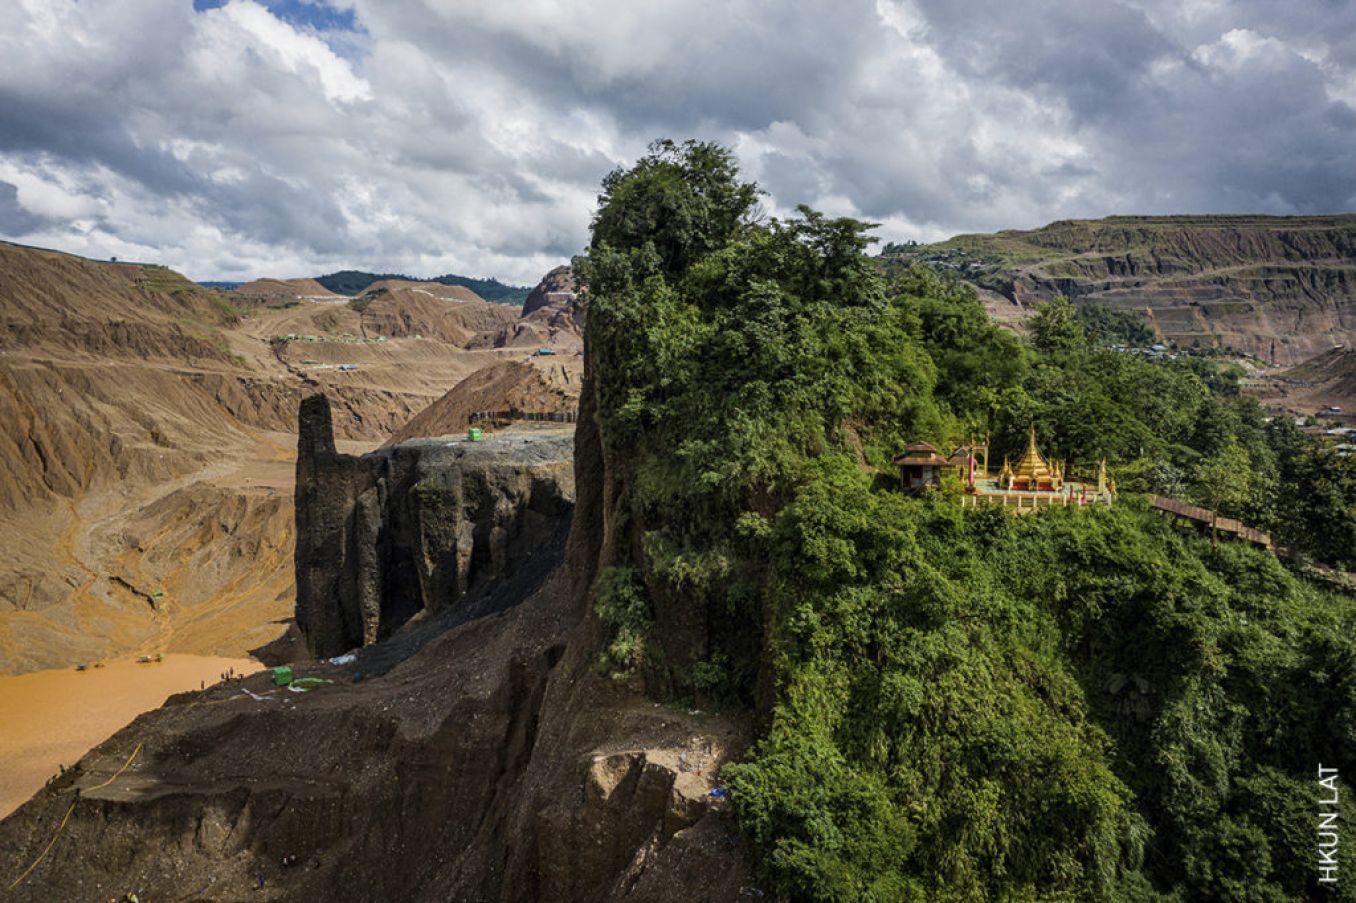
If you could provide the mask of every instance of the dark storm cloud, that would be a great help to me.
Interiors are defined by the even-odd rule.
[[[1348,133],[1348,137],[1356,137],[1349,134],[1356,130],[1356,110],[1344,103],[1334,102],[1327,107],[1326,116],[1329,124],[1335,129]]]
[[[155,197],[181,199],[207,220],[219,221],[232,230],[274,245],[294,244],[323,253],[337,252],[344,247],[340,239],[347,225],[334,199],[288,183],[255,166],[228,183],[213,181],[210,171],[178,159],[163,148],[143,146],[119,119],[119,104],[81,104],[56,93],[37,102],[0,91],[0,153],[8,152],[19,158],[50,157],[86,166],[100,166],[120,175]]]
[[[135,138],[118,119],[118,103],[99,103],[97,99],[63,97],[55,89],[51,94],[37,98],[0,90],[0,152],[24,156],[51,156],[88,165],[102,165],[122,173],[158,193],[171,194],[190,192],[201,183],[199,177],[169,155],[158,149],[138,146]]]
[[[971,1],[922,0],[918,5],[927,22],[926,37],[957,71],[993,83],[1033,92],[1070,111],[1069,131],[1096,152],[1109,176],[1127,181],[1140,210],[1270,210],[1274,212],[1318,212],[1349,208],[1356,197],[1356,157],[1344,116],[1348,104],[1331,98],[1334,71],[1353,77],[1347,55],[1356,42],[1356,6],[1350,3],[1240,4],[1209,4],[1209,23],[1166,16],[1155,4],[1029,2],[999,6]]]
[[[972,79],[996,79],[1018,88],[1046,92],[1063,101],[1081,122],[1116,116],[1125,105],[1134,105],[1148,68],[1157,60],[1176,51],[1171,40],[1152,25],[1144,13],[1115,2],[1090,3],[1061,0],[1028,0],[1016,3],[994,3],[983,0],[920,0],[917,6],[929,24],[927,35],[931,44],[957,71]]]
[[[1356,3],[1332,0],[1133,0],[1068,3],[1057,0],[812,0],[788,5],[759,0],[518,0],[210,0],[7,0],[14,8],[0,40],[0,232],[107,256],[159,257],[194,274],[293,274],[349,265],[430,273],[455,269],[527,280],[582,246],[600,178],[660,136],[712,138],[732,145],[776,214],[803,202],[881,222],[885,238],[927,238],[1119,212],[1227,211],[1316,212],[1356,207]]]

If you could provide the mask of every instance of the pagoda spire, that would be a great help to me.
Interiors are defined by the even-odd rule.
[[[1028,480],[1028,485],[1034,489],[1041,479],[1051,480],[1054,476],[1050,466],[1041,455],[1036,447],[1034,425],[1030,429],[1028,447],[1020,462],[1016,466],[1014,470],[1015,477]]]

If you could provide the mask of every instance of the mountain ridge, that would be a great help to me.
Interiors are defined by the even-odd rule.
[[[1093,220],[1060,220],[1034,230],[1008,230],[987,234],[962,234],[934,244],[888,244],[880,256],[887,262],[919,262],[950,271],[981,289],[1000,320],[1058,295],[1066,295],[1076,304],[1099,304],[1139,313],[1164,341],[1182,348],[1196,347],[1232,350],[1275,363],[1293,365],[1336,344],[1356,344],[1356,214],[1296,216],[1183,214],[1168,216],[1115,216]]]

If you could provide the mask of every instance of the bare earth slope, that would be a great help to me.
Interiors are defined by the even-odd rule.
[[[475,372],[395,432],[386,444],[391,445],[413,438],[442,436],[463,432],[470,424],[471,416],[478,412],[562,413],[575,410],[578,403],[578,390],[549,382],[539,369],[524,361],[507,361]]]
[[[1331,416],[1339,413],[1334,407],[1346,413],[1340,419],[1349,420],[1356,411],[1356,347],[1335,346],[1299,365],[1277,373],[1268,373],[1257,376],[1245,387],[1246,391],[1274,409],[1283,409],[1299,415],[1319,414],[1320,420],[1338,419]]]
[[[485,302],[467,288],[436,283],[420,283],[397,280],[383,280],[373,284],[354,300],[354,305],[362,309],[362,326],[366,333],[391,337],[421,336],[463,346],[468,345],[478,334],[495,332],[518,318],[518,311],[510,306]]]
[[[1335,347],[1282,374],[1287,378],[1300,382],[1312,390],[1316,398],[1340,400],[1345,405],[1356,403],[1356,347]]]
[[[241,655],[250,643],[268,639],[267,621],[286,616],[287,577],[268,570],[269,560],[283,561],[290,538],[283,504],[287,483],[238,492],[229,477],[248,461],[286,460],[286,448],[265,430],[283,426],[284,406],[261,392],[235,416],[226,415],[217,397],[230,397],[247,375],[222,335],[239,321],[225,300],[162,268],[97,263],[59,254],[0,245],[0,310],[5,322],[0,359],[0,459],[5,472],[0,497],[0,673],[97,658],[110,652],[168,651],[177,615],[190,611],[202,623],[218,615],[229,642],[206,642],[207,651]],[[240,582],[248,562],[191,577],[192,558],[250,524],[263,568],[247,586]],[[185,541],[166,553],[162,548],[167,534],[194,525]],[[154,527],[136,526],[146,508],[159,504]],[[211,573],[220,573],[233,590],[212,585]],[[171,592],[176,583],[194,585],[182,598]],[[297,389],[272,384],[273,395],[296,394]]]
[[[478,301],[467,290],[439,285],[431,296],[412,284],[396,285],[374,315],[354,310],[346,298],[306,299],[329,292],[304,280],[262,280],[249,294],[206,291],[163,267],[97,262],[70,255],[0,243],[0,665],[0,675],[111,657],[174,651],[239,657],[279,636],[292,610],[292,483],[297,409],[301,396],[323,390],[335,404],[337,437],[354,449],[372,448],[471,373],[523,353],[490,347],[467,349],[471,337],[510,326],[516,310]],[[427,320],[450,325],[417,338],[401,325]]]
[[[888,253],[951,268],[983,288],[1002,294],[1016,311],[1029,310],[1034,303],[1063,293],[1076,303],[1099,303],[1143,313],[1163,338],[1183,347],[1230,347],[1272,362],[1292,366],[1338,343],[1356,345],[1356,215],[1286,217],[1222,216],[1112,217],[1101,220],[1056,222],[1037,230],[961,236],[933,245],[889,248]]]
[[[349,299],[327,289],[314,279],[306,278],[281,279],[269,278],[261,278],[241,285],[235,290],[235,294],[246,297],[289,300],[317,300],[343,303]]]

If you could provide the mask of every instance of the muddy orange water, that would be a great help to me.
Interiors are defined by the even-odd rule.
[[[171,654],[158,663],[140,664],[132,660],[110,661],[102,667],[79,672],[72,669],[39,671],[0,678],[0,819],[31,797],[62,765],[71,766],[88,751],[134,719],[139,714],[159,706],[172,694],[216,683],[223,672],[250,673],[263,668],[254,660]]]

